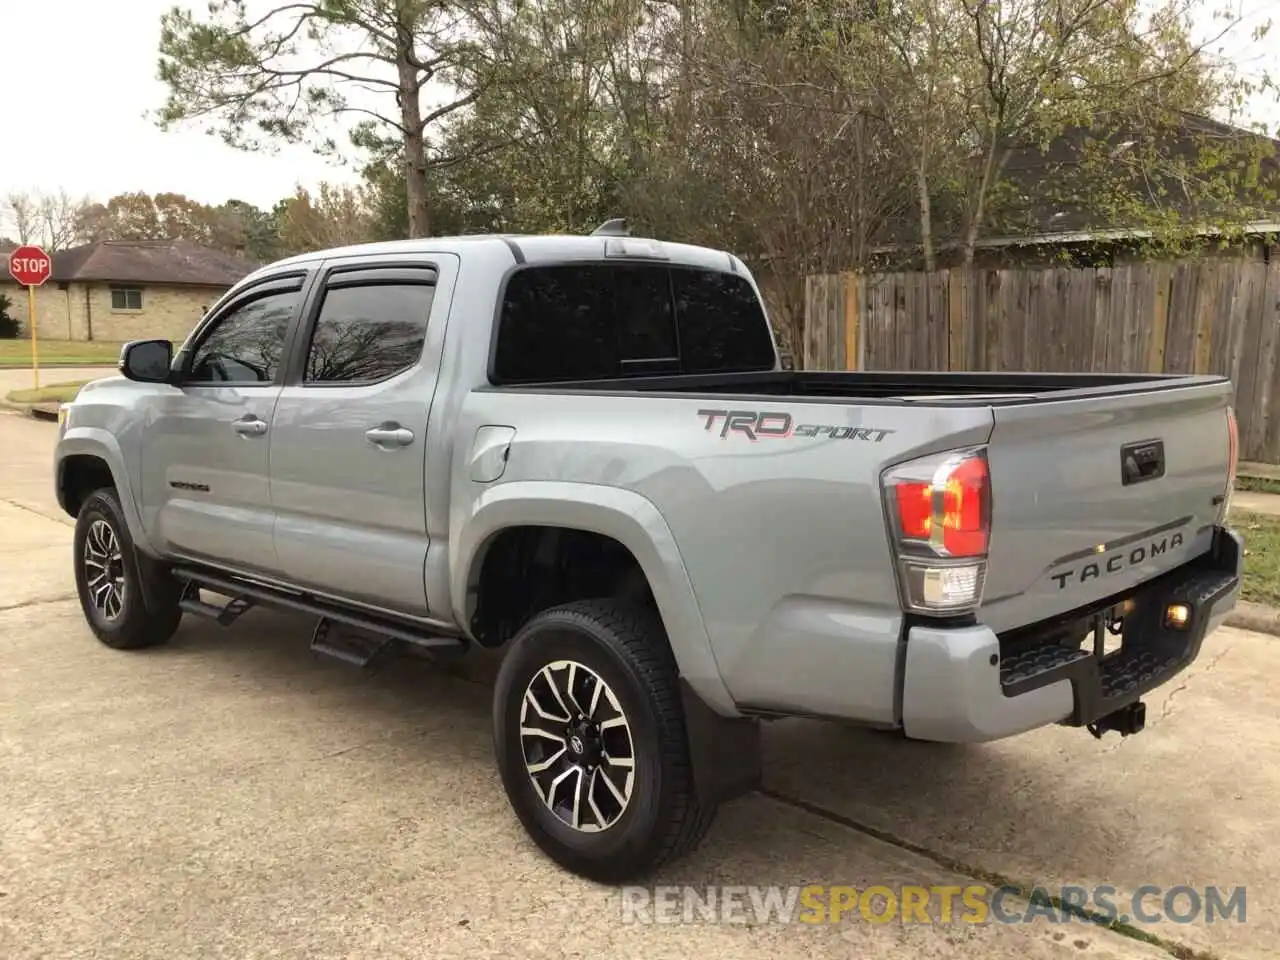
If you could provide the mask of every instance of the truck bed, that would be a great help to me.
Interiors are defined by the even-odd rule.
[[[502,386],[496,389],[565,393],[640,392],[673,397],[713,394],[734,398],[784,397],[795,400],[813,399],[867,403],[911,402],[944,405],[1007,405],[1039,400],[1056,401],[1131,394],[1223,382],[1228,378],[1212,375],[1158,374],[999,372],[835,371],[769,371],[750,373],[680,374],[583,381],[549,381]]]
[[[914,456],[967,445],[985,445],[991,469],[991,538],[981,619],[995,630],[1018,628],[1123,594],[1207,551],[1228,494],[1230,381],[1226,377],[1155,374],[969,372],[767,372],[642,377],[607,381],[542,383],[490,389],[558,395],[568,404],[574,394],[607,397],[627,410],[619,418],[634,425],[652,423],[639,399],[667,398],[668,405],[653,404],[658,418],[679,409],[703,427],[686,442],[660,429],[661,443],[681,448],[715,424],[717,443],[754,435],[733,421],[764,417],[829,426],[795,428],[794,438],[870,434],[884,441],[824,452],[821,444],[744,444],[688,451],[700,462],[714,450],[733,451],[732,484],[747,484],[768,459],[767,473],[778,478],[779,488],[760,495],[776,510],[819,476],[850,484],[860,498],[878,487],[885,470]],[[828,489],[821,495],[827,508],[852,516],[856,506]],[[850,536],[868,543],[866,525]],[[777,410],[760,409],[773,397]]]

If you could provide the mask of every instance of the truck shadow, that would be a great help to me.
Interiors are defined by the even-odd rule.
[[[925,855],[919,863],[969,865],[985,873],[1043,882],[1067,873],[1076,883],[1064,851],[1098,850],[1098,883],[1110,873],[1140,873],[1144,854],[1124,843],[1125,822],[1142,811],[1139,792],[1112,790],[1100,799],[1089,785],[1064,789],[1063,772],[1073,753],[1096,753],[1100,746],[1081,731],[1070,731],[1075,743],[1055,739],[1051,747],[1037,746],[1036,735],[995,744],[951,745],[912,742],[887,734],[810,721],[786,720],[764,724],[766,796],[746,797],[726,807],[707,841],[695,855],[663,871],[680,882],[813,882],[816,871],[830,871],[833,862],[817,843],[810,861],[798,861],[795,850],[767,849],[771,837],[781,844],[795,832],[761,828],[770,807],[791,806],[787,818],[817,837],[854,829]],[[405,776],[405,766],[453,764],[464,780],[485,787],[478,805],[493,817],[492,829],[511,829],[523,846],[494,769],[491,742],[491,665],[484,660],[445,667],[405,657],[387,659],[373,674],[309,652],[310,618],[254,609],[228,630],[203,621],[185,621],[172,643],[145,656],[199,660],[199,671],[227,672],[285,705],[284,714],[305,716],[308,724],[341,738],[342,750],[368,748],[367,763],[395,763],[398,777]],[[832,882],[857,882],[832,875]]]

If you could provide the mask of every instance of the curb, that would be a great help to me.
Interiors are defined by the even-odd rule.
[[[1266,605],[1241,600],[1237,602],[1236,609],[1224,619],[1224,625],[1237,628],[1280,636],[1280,609]]]
[[[45,403],[34,404],[14,402],[0,397],[0,409],[5,409],[23,413],[33,418],[53,422],[57,422],[58,410],[58,405]]]
[[[48,363],[41,360],[39,370],[52,369],[116,369],[116,362],[105,363],[101,362],[83,362],[73,361]],[[16,370],[31,370],[30,364],[10,364],[0,363],[0,372]]]
[[[1240,461],[1237,466],[1237,476],[1256,479],[1273,480],[1280,480],[1280,465],[1244,461]]]

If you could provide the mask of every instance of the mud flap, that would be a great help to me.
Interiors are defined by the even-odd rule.
[[[695,787],[699,797],[706,804],[717,804],[726,802],[758,788],[762,779],[762,756],[760,722],[752,718],[730,718],[722,716],[710,708],[682,677],[679,682]]]
[[[152,611],[160,609],[169,604],[178,602],[182,594],[182,587],[171,574],[168,567],[141,549],[134,542],[132,550],[145,610]]]

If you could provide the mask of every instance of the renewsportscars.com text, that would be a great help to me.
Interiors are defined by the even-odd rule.
[[[875,885],[864,887],[813,884],[802,886],[623,886],[621,908],[623,923],[656,924],[702,923],[791,924],[830,924],[848,922],[923,924],[1031,923],[1035,922],[1149,925],[1163,923],[1246,922],[1246,888],[1141,885],[1130,894],[1111,886],[1064,885],[1056,888],[1038,886],[1031,890],[1010,886],[962,885],[899,886]]]

